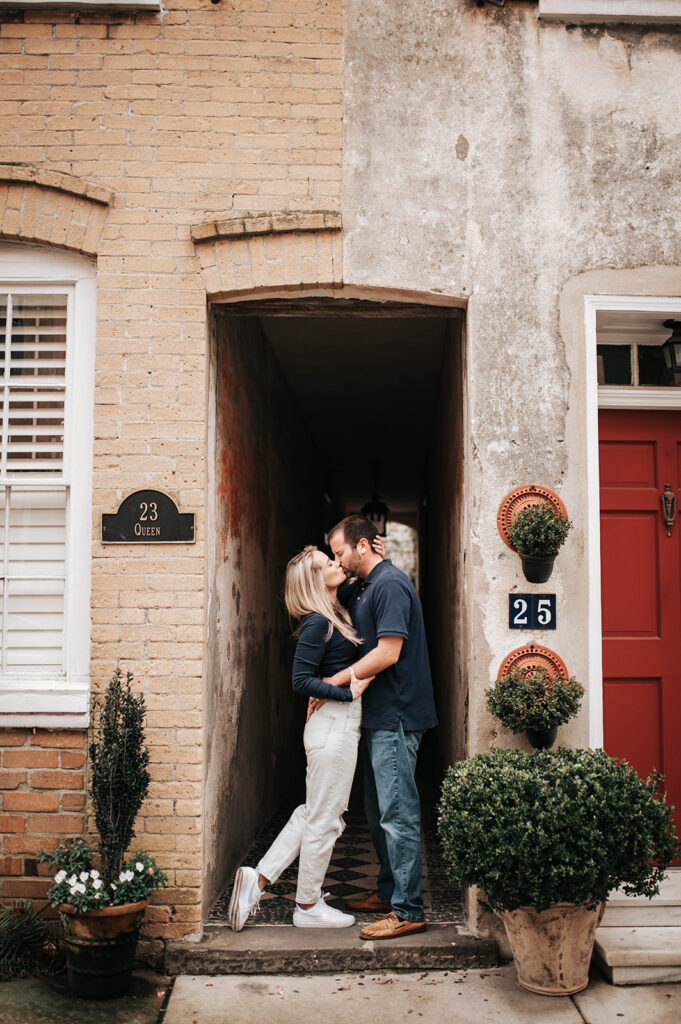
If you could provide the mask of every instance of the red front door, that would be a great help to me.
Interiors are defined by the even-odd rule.
[[[604,747],[609,754],[627,759],[645,777],[654,766],[664,773],[668,801],[676,807],[677,831],[681,831],[681,531],[678,514],[673,527],[666,527],[660,499],[668,482],[677,500],[681,499],[681,411],[647,412],[601,410],[599,420],[600,498],[604,708]]]

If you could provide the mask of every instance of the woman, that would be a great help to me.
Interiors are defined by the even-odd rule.
[[[250,914],[256,909],[266,885],[275,882],[295,858],[299,857],[298,880],[293,926],[335,928],[352,926],[356,918],[325,904],[321,888],[336,840],[344,828],[342,814],[347,808],[356,763],[361,721],[361,695],[373,677],[358,680],[353,673],[350,687],[335,687],[321,679],[351,665],[357,659],[357,647],[362,642],[352,627],[348,613],[337,603],[337,589],[346,579],[343,569],[315,547],[308,546],[288,563],[285,582],[285,601],[290,617],[300,622],[292,678],[294,691],[325,702],[309,717],[303,734],[307,758],[306,801],[297,808],[256,868],[242,866],[237,870],[227,918],[232,929],[240,932]]]

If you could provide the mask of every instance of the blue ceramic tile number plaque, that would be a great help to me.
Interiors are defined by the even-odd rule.
[[[509,594],[509,629],[533,629],[552,630],[556,628],[556,594]]]

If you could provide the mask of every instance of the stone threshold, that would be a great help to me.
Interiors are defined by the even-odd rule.
[[[426,932],[393,940],[363,941],[359,939],[360,926],[343,929],[297,929],[290,926],[268,926],[248,927],[238,934],[225,926],[207,926],[200,941],[175,940],[167,942],[164,969],[168,975],[287,974],[317,974],[387,970],[400,971],[494,967],[499,962],[496,942],[463,934],[454,924],[430,924]]]

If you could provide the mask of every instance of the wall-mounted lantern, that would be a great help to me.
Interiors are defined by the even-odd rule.
[[[667,369],[676,374],[681,374],[681,320],[668,319],[664,321],[663,326],[672,330],[672,334],[664,343],[662,347],[662,351]]]

